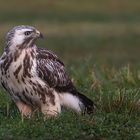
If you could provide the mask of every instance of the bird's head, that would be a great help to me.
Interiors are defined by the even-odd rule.
[[[16,26],[9,31],[6,36],[6,46],[9,47],[13,47],[13,48],[10,49],[16,49],[15,47],[18,46],[20,46],[20,48],[31,47],[32,47],[32,46],[37,38],[43,38],[43,36],[35,27],[22,25],[20,26]]]

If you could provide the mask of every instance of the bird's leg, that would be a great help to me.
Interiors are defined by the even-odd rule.
[[[59,98],[57,94],[54,94],[54,99],[51,98],[51,96],[49,100],[48,98],[48,102],[47,100],[45,104],[43,102],[41,105],[41,110],[42,112],[45,116],[45,118],[56,117],[61,111],[61,107]],[[51,101],[53,100],[53,102]]]
[[[60,105],[59,106],[55,106],[49,105],[49,107],[47,103],[46,105],[41,106],[41,110],[42,112],[45,116],[45,118],[55,117],[61,112]]]
[[[28,105],[22,102],[18,101],[16,104],[18,108],[21,113],[22,116],[30,116],[32,112],[32,108]]]

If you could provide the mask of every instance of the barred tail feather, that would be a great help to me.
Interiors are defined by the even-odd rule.
[[[70,108],[74,110],[76,110],[74,111],[81,113],[79,112],[87,113],[89,114],[94,112],[96,108],[96,106],[93,101],[88,98],[84,95],[75,90],[73,92],[72,90],[70,94],[70,92],[64,93],[59,94],[60,100],[61,105],[65,107]]]

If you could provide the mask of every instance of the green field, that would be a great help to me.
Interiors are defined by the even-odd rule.
[[[10,1],[6,0],[0,0],[0,52],[2,53],[4,46],[4,38],[7,31],[13,26],[22,24],[33,25],[44,34],[45,38],[46,39],[37,41],[38,46],[47,48],[57,53],[61,60],[63,60],[71,77],[76,85],[77,89],[96,102],[98,109],[95,114],[87,115],[79,115],[69,110],[64,110],[59,117],[46,120],[44,120],[42,114],[35,114],[31,119],[21,117],[15,105],[11,101],[3,89],[0,90],[0,139],[42,139],[46,140],[51,139],[81,139],[110,140],[140,140],[140,57],[140,0],[66,0],[32,0],[24,1],[14,0]]]

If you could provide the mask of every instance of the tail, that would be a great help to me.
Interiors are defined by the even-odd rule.
[[[65,107],[70,108],[76,111],[77,112],[87,113],[90,114],[95,112],[96,108],[96,106],[94,102],[84,95],[80,93],[76,90],[72,90],[74,91],[61,93],[59,95],[60,99],[61,106],[62,104]]]

